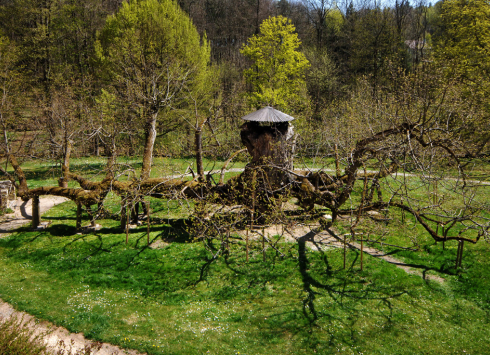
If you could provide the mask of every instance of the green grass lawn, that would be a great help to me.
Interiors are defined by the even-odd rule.
[[[490,336],[490,245],[482,239],[476,246],[466,242],[462,269],[455,270],[456,242],[435,243],[412,217],[393,209],[387,211],[387,223],[379,223],[363,217],[356,229],[369,239],[384,242],[372,244],[424,273],[437,274],[447,282],[426,281],[381,260],[364,255],[364,271],[360,272],[360,255],[358,251],[348,251],[347,270],[343,270],[343,251],[336,248],[314,253],[303,243],[278,243],[281,254],[269,248],[264,262],[259,244],[252,245],[250,262],[245,261],[245,245],[235,239],[229,254],[213,258],[219,247],[217,240],[206,248],[202,242],[195,242],[179,228],[194,211],[194,201],[151,199],[152,222],[150,238],[161,246],[155,250],[147,246],[146,226],[130,230],[128,246],[125,235],[118,228],[117,214],[120,208],[120,198],[110,193],[103,203],[114,219],[98,220],[103,228],[94,234],[75,234],[75,203],[67,202],[52,209],[42,217],[52,222],[48,229],[37,233],[25,228],[0,241],[0,297],[19,309],[77,332],[83,332],[87,337],[154,354],[474,354],[488,354],[487,340]],[[23,165],[30,187],[56,185],[60,168],[50,163],[28,162]],[[152,178],[183,173],[195,163],[193,159],[155,158]],[[72,159],[71,170],[95,180],[101,180],[106,160],[102,158]],[[414,199],[430,199],[427,188],[415,177],[408,177],[408,186]],[[141,167],[138,159],[119,158],[119,169],[127,178]],[[297,162],[294,167],[334,167],[334,161],[330,158]],[[448,207],[458,207],[458,201],[441,185],[438,190]],[[339,236],[350,231],[350,220],[341,220],[334,226]],[[384,196],[399,187],[396,181],[382,182]],[[488,188],[482,188],[475,201],[481,204],[488,200]],[[220,169],[223,163],[204,160],[205,170]],[[361,182],[352,193],[352,203],[359,203]],[[246,162],[238,160],[230,168],[243,168]],[[226,173],[227,179],[237,173]]]
[[[61,176],[61,164],[50,161],[44,161],[36,160],[23,162],[21,166],[26,176],[29,188],[34,188],[42,186],[57,186],[59,177]],[[191,173],[190,168],[196,172],[195,159],[191,157],[187,159],[183,159],[159,157],[155,157],[152,168],[151,177],[156,178],[187,173]],[[91,157],[89,158],[72,158],[70,162],[70,171],[77,173],[87,178],[98,182],[104,178],[107,159],[103,157]],[[117,160],[117,168],[120,180],[124,180],[130,177],[139,176],[141,165],[141,157],[119,157]],[[220,170],[224,164],[224,161],[216,160],[205,158],[203,164],[205,170]],[[237,168],[244,168],[247,162],[243,160],[237,159],[228,164],[228,169]],[[79,187],[78,183],[69,181],[69,187]],[[219,174],[214,176],[217,182],[219,179]],[[13,169],[9,166],[8,171],[12,173]]]
[[[129,245],[125,245],[125,234],[117,231],[118,222],[110,219],[100,221],[104,228],[95,234],[83,235],[74,234],[75,208],[74,203],[69,202],[51,209],[43,218],[53,222],[46,231],[36,232],[24,229],[0,241],[0,297],[20,309],[92,338],[155,354],[331,354],[485,354],[488,350],[487,341],[490,336],[489,277],[488,244],[483,242],[466,249],[462,272],[457,274],[444,269],[436,271],[448,280],[442,284],[411,275],[381,260],[365,256],[364,272],[359,271],[359,252],[348,252],[348,268],[343,270],[342,250],[332,249],[323,253],[310,251],[304,243],[279,245],[284,257],[269,249],[265,263],[257,245],[253,247],[250,262],[246,263],[243,243],[234,243],[229,255],[216,258],[200,243],[193,243],[172,227],[178,215],[182,215],[182,206],[168,205],[176,217],[168,223],[152,226],[151,239],[164,241],[158,250],[146,246],[146,226],[130,231]],[[421,268],[438,268],[431,264],[454,256],[455,248],[429,245],[425,250],[407,255],[395,254],[405,257]],[[151,207],[156,211],[165,204],[155,202]]]

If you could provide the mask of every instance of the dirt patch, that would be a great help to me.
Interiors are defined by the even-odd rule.
[[[157,239],[152,243],[148,246],[152,249],[162,249],[166,248],[169,244],[161,239]]]

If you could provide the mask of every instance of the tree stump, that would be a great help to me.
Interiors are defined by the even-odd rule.
[[[252,157],[252,161],[247,165],[239,183],[243,184],[243,196],[244,204],[250,207],[253,203],[259,212],[264,216],[275,209],[277,203],[276,198],[279,194],[283,195],[293,179],[287,171],[293,169],[292,159],[294,148],[294,136],[292,126],[287,122],[273,123],[269,125],[262,125],[254,121],[244,123],[241,128],[241,139],[243,143]],[[251,201],[252,194],[250,189],[254,190],[254,201]],[[252,175],[254,178],[252,182]]]

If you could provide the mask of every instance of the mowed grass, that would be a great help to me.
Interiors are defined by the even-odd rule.
[[[282,243],[279,247],[284,257],[269,248],[265,263],[258,245],[253,245],[250,261],[246,263],[244,244],[237,242],[233,244],[229,256],[212,257],[219,247],[217,243],[212,245],[212,252],[175,228],[176,217],[167,224],[152,225],[151,241],[159,240],[160,248],[148,248],[146,241],[146,227],[132,230],[126,246],[126,236],[117,229],[118,220],[102,220],[103,229],[94,234],[82,235],[74,234],[75,205],[68,202],[51,210],[42,218],[52,220],[52,225],[43,232],[35,232],[24,229],[0,241],[0,297],[20,309],[92,338],[155,354],[328,354],[332,353],[351,354],[483,354],[488,352],[487,340],[490,336],[489,311],[489,277],[488,244],[482,243],[467,248],[462,273],[439,271],[446,279],[445,283],[423,280],[379,259],[364,256],[364,271],[360,271],[358,251],[349,251],[347,255],[347,270],[343,270],[343,250],[331,249],[324,252],[313,252],[303,243]],[[175,216],[182,214],[182,205],[170,205]],[[428,259],[424,257],[414,263],[424,269]],[[443,253],[449,257],[455,253],[448,247]],[[425,252],[435,254],[430,245]],[[154,202],[152,209],[163,207]]]
[[[97,221],[105,228],[93,234],[75,235],[75,204],[68,202],[49,211],[43,218],[53,223],[44,232],[33,232],[26,228],[0,241],[0,298],[42,319],[49,320],[74,332],[83,332],[87,337],[154,354],[362,354],[488,354],[490,298],[489,244],[482,240],[476,246],[466,243],[462,269],[455,270],[456,242],[435,243],[411,217],[390,208],[386,224],[363,217],[357,229],[370,239],[384,242],[370,244],[404,261],[423,273],[436,274],[444,278],[445,282],[426,281],[381,260],[364,255],[364,271],[360,272],[360,255],[358,251],[347,251],[347,269],[343,270],[343,250],[331,249],[324,252],[313,252],[303,243],[279,243],[283,257],[270,248],[264,263],[259,245],[253,245],[249,263],[245,262],[245,246],[236,239],[228,256],[220,254],[214,259],[220,244],[213,244],[206,249],[201,242],[195,242],[180,229],[193,211],[193,202],[156,200],[151,201],[153,223],[150,236],[152,242],[158,241],[159,248],[153,249],[147,246],[146,225],[130,231],[128,245],[116,218]],[[52,166],[24,163],[30,187],[56,185],[57,173]],[[183,174],[194,160],[156,158],[151,177]],[[95,180],[102,179],[105,159],[73,159],[71,169]],[[119,159],[120,169],[129,179],[133,168],[139,174],[140,160]],[[110,193],[104,206],[113,213],[119,212],[120,198]],[[431,198],[423,188],[417,188],[417,178],[411,178],[415,199]],[[335,227],[339,235],[349,231],[349,220],[342,220]],[[385,243],[418,249],[411,252]],[[353,195],[353,202],[359,201],[360,193],[357,189]],[[213,162],[205,161],[206,170],[213,168]],[[245,162],[237,162],[233,167],[243,168]],[[213,169],[221,168],[221,161]],[[237,173],[226,173],[227,178]]]

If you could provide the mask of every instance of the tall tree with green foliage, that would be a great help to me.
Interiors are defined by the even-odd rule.
[[[145,143],[141,178],[146,179],[150,176],[154,145],[157,134],[157,123],[163,111],[172,106],[183,107],[189,92],[205,92],[209,82],[209,69],[210,48],[206,38],[201,38],[190,19],[173,0],[134,0],[123,4],[119,12],[108,18],[105,27],[100,33],[96,51],[103,67],[108,74],[107,81],[109,90],[130,106],[136,116],[144,121]]]
[[[481,149],[481,153],[488,153],[487,143],[490,138],[489,118],[490,114],[490,10],[488,0],[449,0],[442,3],[439,28],[434,35],[434,54],[439,66],[445,69],[447,79],[459,82],[459,87],[467,105],[471,105],[480,111],[480,119],[464,123],[461,133],[467,141],[471,141]],[[461,117],[453,115],[449,123],[453,125],[462,123]]]
[[[442,63],[452,63],[451,68],[464,79],[469,86],[473,95],[477,94],[483,98],[490,94],[490,6],[488,0],[450,0],[443,3],[441,13],[441,30],[438,36],[435,36],[435,42],[436,56],[440,58]]]
[[[295,106],[300,105],[305,106],[302,101],[306,99],[305,71],[309,67],[309,63],[304,54],[298,50],[301,43],[290,20],[282,16],[266,19],[260,26],[260,33],[250,38],[247,45],[243,46],[241,53],[254,62],[253,66],[244,72],[247,81],[251,86],[252,90],[247,95],[248,102],[257,108],[263,105],[269,105],[284,109],[291,109]]]
[[[7,37],[0,33],[0,125],[3,132],[3,141],[0,145],[4,150],[7,155],[10,154],[10,149],[7,134],[8,128],[19,121],[15,114],[15,109],[20,106],[16,100],[20,90],[21,84],[21,78],[19,74],[16,70],[16,63],[18,60],[18,49]]]

